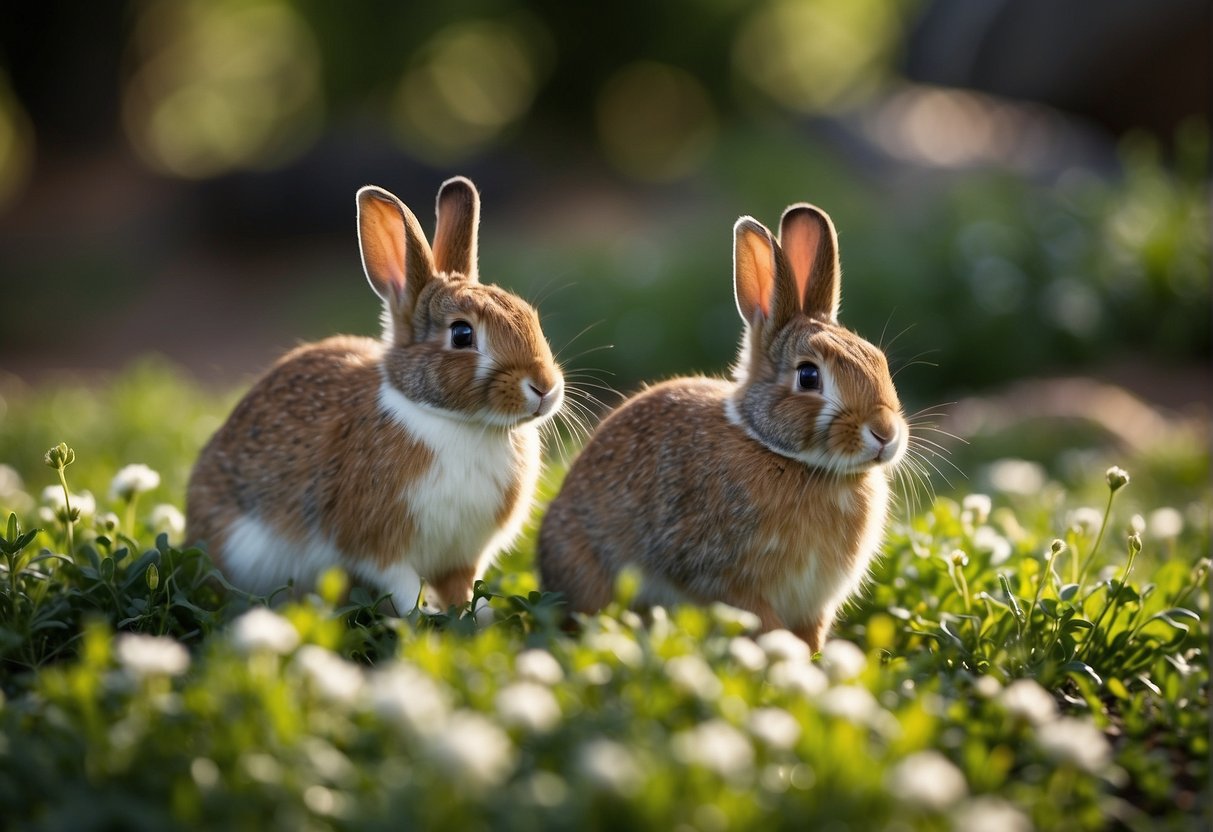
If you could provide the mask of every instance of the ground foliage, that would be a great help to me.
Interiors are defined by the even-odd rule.
[[[224,405],[154,366],[138,369],[98,393],[81,387],[9,396],[0,443],[0,551],[0,812],[14,828],[534,828],[1179,829],[1199,827],[1209,801],[1209,535],[1206,493],[1172,488],[1171,504],[1138,505],[1133,495],[1136,477],[1155,480],[1150,460],[1088,473],[1069,488],[1053,480],[1031,493],[921,495],[900,509],[871,580],[816,658],[787,633],[757,634],[753,616],[727,607],[657,611],[644,620],[624,607],[635,581],[621,581],[618,605],[567,630],[559,597],[538,592],[531,563],[533,532],[477,587],[492,613],[397,611],[333,572],[306,596],[271,608],[228,587],[199,549],[182,548],[179,505],[189,460]],[[71,449],[42,440],[75,418],[55,410],[93,395],[114,418],[81,421]],[[1153,480],[1151,500],[1168,490]]]

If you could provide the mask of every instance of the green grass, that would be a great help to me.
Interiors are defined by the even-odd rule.
[[[0,528],[0,814],[11,828],[556,829],[1189,829],[1208,822],[1209,785],[1208,449],[1195,448],[1186,467],[1172,458],[1110,459],[1098,452],[1033,494],[941,495],[898,513],[868,587],[843,615],[823,655],[810,659],[796,640],[755,634],[751,616],[724,607],[658,612],[647,622],[618,605],[567,633],[557,598],[536,592],[532,532],[481,584],[496,620],[479,624],[460,610],[395,619],[335,573],[315,593],[267,612],[223,583],[200,550],[184,549],[163,503],[180,507],[189,463],[230,403],[151,363],[98,387],[66,385],[35,391],[0,385]],[[92,491],[96,506],[68,528],[42,491],[60,479],[41,457],[60,440],[74,447],[77,459],[63,470],[69,489]],[[161,473],[161,485],[131,502],[107,493],[116,470],[138,461]],[[1133,479],[1112,494],[1103,470],[1123,463]]]

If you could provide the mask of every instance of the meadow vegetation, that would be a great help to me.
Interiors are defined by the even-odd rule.
[[[404,615],[331,573],[310,594],[270,607],[227,586],[200,550],[183,547],[180,509],[185,477],[197,448],[231,402],[186,382],[172,368],[148,362],[99,388],[69,383],[30,390],[6,383],[0,471],[0,812],[12,828],[496,828],[541,828],[1170,829],[1197,828],[1209,806],[1209,546],[1207,469],[1178,479],[1167,456],[1123,460],[1127,472],[1096,452],[1066,478],[1024,461],[991,461],[1001,491],[969,494],[965,483],[903,503],[871,580],[817,658],[787,632],[758,634],[753,616],[727,607],[657,611],[646,620],[625,609],[633,582],[621,581],[618,604],[567,632],[558,596],[539,593],[532,565],[533,531],[477,587],[494,614],[481,621],[461,609]],[[556,469],[544,484],[536,517],[560,478]]]

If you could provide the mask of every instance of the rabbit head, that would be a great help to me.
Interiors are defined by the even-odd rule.
[[[357,191],[360,251],[367,279],[384,304],[384,373],[387,381],[413,402],[471,421],[505,427],[549,419],[560,407],[563,397],[563,378],[540,327],[537,311],[522,299],[498,287],[480,282],[477,263],[479,193],[468,179],[456,176],[443,184],[437,197],[437,222],[432,249],[413,214],[396,196],[371,185]]]
[[[778,243],[767,228],[749,216],[738,220],[734,229],[734,286],[737,309],[746,325],[734,374],[738,385],[728,405],[730,419],[774,452],[836,474],[858,474],[876,466],[896,464],[905,452],[909,433],[883,351],[837,323],[841,277],[836,230],[826,212],[803,203],[790,206],[782,216]]]

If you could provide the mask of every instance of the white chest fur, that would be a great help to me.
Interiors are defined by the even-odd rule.
[[[769,600],[773,608],[789,626],[796,626],[820,618],[830,622],[838,608],[857,590],[867,575],[869,566],[883,539],[889,496],[889,489],[886,474],[883,469],[873,469],[868,475],[863,486],[867,492],[866,507],[858,504],[858,495],[839,496],[837,508],[841,512],[857,511],[867,512],[858,550],[843,557],[821,550],[808,551],[804,568],[778,583]]]
[[[407,505],[416,531],[403,557],[422,577],[432,577],[458,566],[479,562],[483,564],[513,540],[525,519],[538,474],[540,449],[537,428],[527,425],[508,430],[456,418],[412,401],[386,383],[380,388],[380,406],[433,454],[433,464],[419,480],[410,484],[398,498]],[[519,507],[502,523],[501,511],[508,493],[515,487],[520,489]]]

